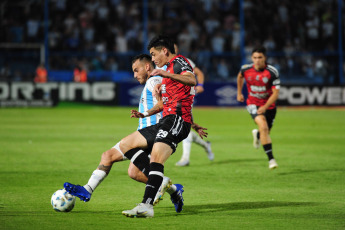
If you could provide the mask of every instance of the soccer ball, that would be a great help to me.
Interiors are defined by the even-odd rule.
[[[76,199],[76,197],[67,192],[65,189],[59,189],[61,190],[57,190],[52,196],[51,199],[51,203],[53,207],[54,210],[60,212],[67,212],[71,211],[74,207]]]

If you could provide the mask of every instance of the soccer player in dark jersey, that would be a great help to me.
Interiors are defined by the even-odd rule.
[[[246,101],[248,111],[254,120],[258,127],[258,129],[252,130],[253,140],[253,144],[255,148],[259,148],[261,143],[268,157],[269,163],[269,169],[274,169],[278,167],[278,165],[273,155],[272,146],[272,141],[270,137],[270,133],[277,111],[275,103],[278,99],[280,84],[279,74],[276,68],[266,63],[266,49],[263,47],[259,47],[253,49],[251,58],[253,62],[252,64],[243,65],[237,77],[237,100],[240,102],[244,102],[244,98],[242,91],[245,79],[248,92],[248,97]]]
[[[137,143],[133,146],[133,141],[126,141],[131,148],[152,146],[149,175],[145,190],[144,197],[141,203],[131,210],[121,212],[128,217],[154,217],[153,204],[153,200],[162,182],[164,174],[164,164],[171,154],[175,152],[177,144],[187,137],[190,131],[191,125],[198,132],[200,136],[205,136],[204,128],[200,127],[196,127],[192,120],[192,106],[195,93],[196,78],[193,73],[193,69],[187,59],[181,55],[176,55],[174,49],[174,44],[170,38],[165,36],[160,35],[153,38],[148,45],[148,49],[151,55],[153,62],[160,68],[166,65],[166,71],[159,69],[155,69],[149,73],[154,76],[158,75],[164,77],[158,93],[159,102],[153,108],[144,113],[137,113],[137,117],[149,116],[159,111],[163,110],[163,117],[158,124],[142,129],[137,132],[132,140]]]

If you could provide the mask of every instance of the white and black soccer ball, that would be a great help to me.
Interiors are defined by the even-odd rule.
[[[52,195],[51,199],[51,203],[53,207],[54,210],[60,212],[67,212],[71,211],[74,207],[75,205],[76,197],[67,192],[65,189],[59,189]]]

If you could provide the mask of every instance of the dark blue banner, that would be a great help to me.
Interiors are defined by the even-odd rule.
[[[194,105],[197,106],[237,106],[244,105],[244,103],[239,103],[237,100],[237,84],[235,83],[205,83],[204,85],[204,89],[205,91],[203,93],[199,94],[195,97]],[[246,92],[244,92],[244,96],[246,97]]]
[[[133,83],[127,82],[129,83],[119,83],[118,86],[118,93],[119,105],[124,106],[138,106],[142,90],[143,90],[144,86],[134,82]]]

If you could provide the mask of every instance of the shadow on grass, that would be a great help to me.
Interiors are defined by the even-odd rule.
[[[258,159],[260,158],[256,159],[229,159],[221,161],[216,161],[212,162],[212,165],[216,164],[220,165],[221,164],[239,163],[244,162],[244,163],[249,162],[255,162],[262,161],[262,158]]]
[[[279,175],[283,175],[282,176],[286,175],[301,174],[309,173],[326,172],[345,172],[345,169],[322,169],[306,170],[302,170],[296,169],[298,170],[295,170],[291,172],[276,173]]]
[[[180,215],[197,215],[205,213],[216,212],[226,212],[240,210],[247,210],[264,209],[278,207],[294,207],[315,206],[320,204],[316,202],[292,202],[270,201],[263,201],[261,202],[238,202],[219,204],[188,205],[185,205],[182,212],[177,214],[178,213],[173,212],[173,214]],[[64,215],[71,216],[83,214],[103,215],[110,215],[110,216],[115,214],[120,216],[122,210],[101,211],[99,210],[81,210],[83,211],[74,210],[68,213],[63,213],[55,212],[51,209],[48,213],[47,210],[35,211],[17,211],[3,212],[6,210],[1,210],[0,215],[3,216],[50,216],[63,217]],[[168,211],[165,213],[161,213],[158,215],[165,216],[171,216],[172,214],[173,207],[160,207],[160,209],[164,209]]]
[[[225,212],[239,210],[262,209],[278,207],[296,207],[311,206],[315,206],[319,204],[315,202],[293,202],[271,201],[263,201],[261,202],[239,202],[219,204],[214,204],[192,205],[185,205],[181,214],[187,215],[191,215],[209,212]]]

